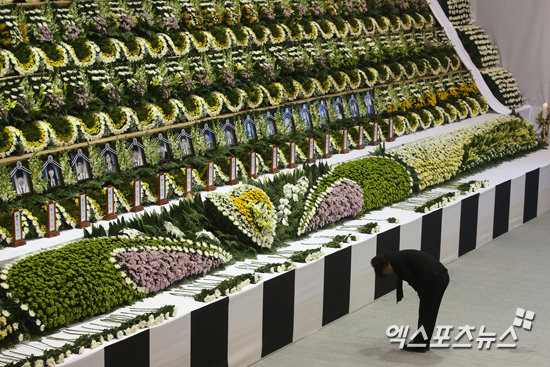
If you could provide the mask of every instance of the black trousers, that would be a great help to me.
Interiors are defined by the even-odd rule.
[[[431,284],[426,287],[424,292],[419,295],[420,301],[419,309],[418,328],[423,326],[428,339],[425,340],[421,333],[416,336],[414,342],[420,344],[424,344],[430,340],[433,334],[436,325],[436,321],[440,305],[445,291],[449,283],[450,279],[447,271],[442,271]]]

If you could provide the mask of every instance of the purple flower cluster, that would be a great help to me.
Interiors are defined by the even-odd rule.
[[[174,17],[166,17],[165,20],[168,26],[174,29],[178,29],[179,27],[178,19]]]
[[[29,114],[31,109],[35,106],[35,102],[33,100],[29,99],[24,95],[20,95],[17,100],[17,107],[25,114]]]
[[[188,92],[189,92],[195,89],[196,88],[194,83],[192,79],[186,76],[183,76],[182,81],[182,88]]]
[[[198,254],[191,254],[180,252],[169,252],[161,250],[148,250],[139,252],[126,252],[117,254],[117,259],[122,268],[126,271],[128,276],[139,286],[148,288],[152,292],[157,292],[186,277],[197,275],[204,275],[214,267],[221,265],[224,262],[220,259],[209,259]]]
[[[275,19],[275,15],[274,10],[269,8],[265,8],[265,12],[266,16],[269,20],[273,20]]]
[[[352,13],[353,11],[353,5],[351,3],[347,2],[346,1],[345,6],[346,8],[349,13]]]
[[[53,35],[49,27],[39,27],[40,35],[39,43],[40,42],[42,43],[47,42],[51,42],[53,39]]]
[[[81,29],[77,27],[74,23],[71,23],[67,28],[67,32],[69,36],[72,40],[76,39],[81,32]]]
[[[106,33],[108,26],[106,19],[103,18],[99,16],[94,16],[93,19],[96,28],[98,32],[105,33]]]
[[[310,7],[310,8],[314,14],[314,15],[318,16],[323,14],[324,11],[323,8],[317,5],[317,6]]]
[[[244,65],[242,70],[241,73],[241,78],[246,82],[247,82],[251,81],[254,75],[249,66],[248,65]]]
[[[285,56],[281,62],[281,68],[289,72],[293,72],[295,70],[294,61],[286,57]]]
[[[145,19],[149,20],[152,19],[152,16],[145,12],[142,12],[138,14]]]
[[[408,7],[407,3],[405,1],[401,0],[400,0],[397,2],[397,6],[401,9],[407,9]]]
[[[281,9],[283,16],[287,18],[291,16],[292,13],[290,8],[289,7],[285,5],[281,5]]]
[[[84,86],[77,86],[74,91],[73,93],[75,98],[75,102],[79,105],[88,110],[89,104],[92,100],[92,96]]]
[[[301,69],[306,72],[309,70],[309,65],[307,59],[306,59],[302,57],[294,61],[294,68],[297,69]]]
[[[198,81],[204,86],[209,86],[213,83],[209,76],[208,72],[205,70],[200,70],[196,72],[195,76]]]
[[[132,79],[131,82],[132,83],[128,86],[129,92],[136,96],[143,97],[147,89],[146,86],[141,80],[137,79]]]
[[[303,16],[305,16],[307,11],[307,8],[300,4],[298,8],[299,13]]]
[[[274,65],[270,64],[266,64],[261,66],[262,72],[262,76],[268,81],[270,81],[274,79],[275,77],[275,70]]]
[[[221,78],[222,82],[231,87],[233,87],[235,86],[235,82],[234,77],[230,69],[228,68],[224,68],[222,72]]]
[[[48,108],[51,110],[56,110],[65,104],[65,103],[62,97],[56,94],[52,93],[53,94],[48,94],[46,98],[49,103]]]
[[[308,231],[312,231],[347,217],[354,217],[361,211],[363,204],[363,191],[359,185],[351,181],[346,180],[335,186],[332,190],[318,206],[316,212],[310,222],[308,227]]]
[[[120,27],[126,30],[126,31],[130,31],[131,29],[135,27],[135,23],[132,20],[130,15],[123,15],[118,18],[119,23]]]
[[[325,55],[324,54],[320,54],[316,56],[316,61],[320,68],[322,69],[326,68],[326,60],[327,60]]]
[[[170,91],[168,88],[170,81],[170,80],[166,78],[164,79],[163,79],[159,85],[159,92],[160,96],[162,99],[166,99],[170,98]]]
[[[359,1],[358,3],[359,9],[360,7],[361,12],[365,13],[368,12],[368,9],[365,3]]]
[[[115,86],[112,84],[108,84],[106,88],[107,96],[108,101],[114,105],[116,106],[120,103],[121,99],[120,92],[119,88]]]

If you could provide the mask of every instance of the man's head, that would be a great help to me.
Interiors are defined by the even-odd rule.
[[[159,151],[160,153],[164,153],[165,149],[164,144],[161,143],[159,146]]]
[[[79,173],[84,173],[84,164],[82,159],[79,159],[77,162],[77,169]]]
[[[181,140],[182,147],[183,149],[187,149],[187,141],[185,138]]]
[[[19,171],[16,175],[17,179],[18,182],[20,186],[23,186],[24,184],[24,178],[23,173]]]
[[[389,256],[386,252],[382,252],[377,255],[371,259],[371,265],[374,269],[375,273],[377,277],[383,277],[389,274],[393,274],[393,269],[391,265],[389,260]]]
[[[139,157],[139,152],[137,148],[134,148],[132,152],[133,154],[133,158],[137,160]]]
[[[112,164],[112,160],[110,155],[108,153],[105,158],[106,160],[107,165],[109,168]]]

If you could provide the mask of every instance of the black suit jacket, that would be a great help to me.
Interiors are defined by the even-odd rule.
[[[390,255],[390,263],[395,273],[398,277],[397,289],[398,288],[397,302],[400,301],[399,291],[401,290],[401,299],[402,297],[402,280],[407,281],[417,292],[420,298],[426,292],[430,292],[430,285],[440,273],[447,270],[443,264],[427,253],[420,251],[419,250],[404,250],[396,252]]]

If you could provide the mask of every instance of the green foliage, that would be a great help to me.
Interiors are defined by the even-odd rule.
[[[33,189],[36,194],[41,194],[46,190],[48,181],[46,178],[43,178],[42,171],[42,162],[38,158],[37,154],[35,152],[29,160],[29,170],[31,174],[31,177],[33,185]]]
[[[16,193],[13,187],[13,185],[9,175],[9,171],[7,165],[0,165],[0,199],[4,202],[8,202],[12,200],[16,197]]]
[[[324,255],[323,251],[322,253],[320,247],[318,248],[305,250],[296,252],[289,257],[289,260],[293,262],[306,263],[307,263],[312,260],[312,256],[313,257],[317,258]]]
[[[126,143],[122,138],[122,140],[117,138],[115,143],[118,161],[120,173],[128,171],[133,167],[132,158],[132,154],[129,149],[126,149]]]
[[[205,302],[207,303],[220,297],[227,296],[232,293],[239,291],[245,286],[249,284],[254,284],[258,282],[262,276],[248,273],[239,275],[227,280],[222,281],[219,285],[211,289],[204,289],[198,294],[193,297],[196,301],[201,302]]]
[[[76,184],[77,182],[76,176],[72,169],[70,160],[69,152],[65,150],[60,156],[60,160],[61,170],[62,171],[64,184],[67,186],[71,186]]]
[[[357,228],[358,233],[373,234],[379,232],[379,228],[380,228],[377,222],[369,222],[368,224],[362,225]]]
[[[157,147],[154,142],[154,139],[151,138],[151,134],[145,134],[142,140],[144,148],[144,152],[146,157],[147,163],[151,166],[155,166],[157,165],[161,155]]]
[[[350,243],[353,241],[357,241],[357,237],[351,234],[347,234],[349,235],[340,235],[334,236],[332,240],[329,242],[322,245],[323,247],[334,248],[339,248],[344,247],[345,242],[346,243]]]
[[[88,148],[90,164],[92,172],[92,176],[98,181],[103,175],[106,165],[106,163],[101,155],[98,145],[92,145],[88,144]]]

